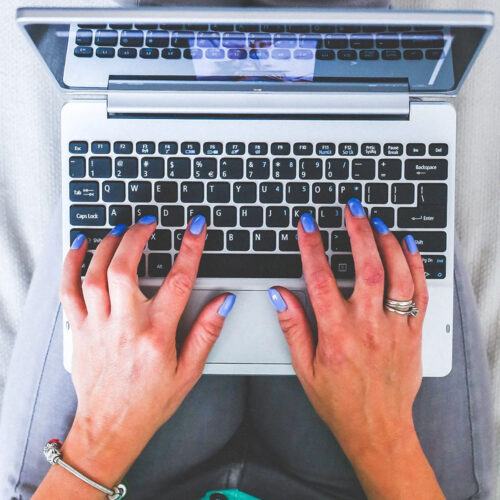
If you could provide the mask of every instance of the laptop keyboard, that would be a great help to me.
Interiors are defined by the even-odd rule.
[[[96,247],[112,226],[122,223],[131,225],[144,215],[151,214],[157,217],[158,227],[148,244],[138,269],[139,277],[165,277],[179,249],[187,222],[193,215],[202,214],[207,218],[207,239],[198,277],[277,278],[299,278],[302,272],[296,229],[300,216],[309,211],[318,222],[326,253],[337,279],[353,279],[354,268],[348,236],[344,224],[344,205],[351,196],[360,199],[371,217],[381,217],[400,240],[411,231],[422,253],[427,279],[443,279],[446,275],[446,251],[448,146],[442,143],[435,144],[298,142],[207,142],[101,141],[90,142],[76,140],[69,143],[69,217],[71,242],[80,231],[89,237],[89,249],[82,271],[84,275]]]

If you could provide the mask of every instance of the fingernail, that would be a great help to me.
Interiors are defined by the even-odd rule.
[[[148,225],[153,223],[157,220],[155,216],[153,215],[146,215],[142,217],[137,221],[137,222],[141,224]]]
[[[113,236],[119,236],[123,235],[126,231],[128,227],[127,225],[123,224],[119,224],[113,228],[110,232],[109,234]]]
[[[199,235],[202,231],[205,225],[206,221],[205,217],[202,215],[196,215],[193,219],[192,221],[189,229],[191,233],[195,235]]]
[[[384,235],[389,233],[390,231],[386,224],[385,224],[380,218],[376,217],[372,219],[372,224],[378,233]]]
[[[268,294],[271,301],[276,310],[276,311],[281,312],[287,309],[287,306],[280,293],[274,288],[269,288],[268,290]]]
[[[218,310],[218,314],[223,317],[227,317],[228,313],[229,314],[233,307],[236,299],[236,295],[232,294],[229,294],[225,299],[224,301]]]
[[[314,219],[310,213],[306,211],[300,218],[303,229],[308,233],[314,232],[316,228],[316,224]]]
[[[85,234],[81,233],[77,235],[73,241],[71,248],[72,250],[76,250],[80,248],[84,242],[86,238]]]
[[[365,212],[363,207],[359,200],[356,198],[350,198],[347,203],[351,212],[352,215],[356,217],[360,218],[365,216]]]
[[[408,250],[411,254],[415,254],[418,252],[418,248],[415,241],[414,237],[410,234],[407,234],[404,239]]]

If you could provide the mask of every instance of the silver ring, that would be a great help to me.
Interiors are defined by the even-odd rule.
[[[413,299],[402,301],[391,299],[385,296],[384,301],[384,309],[390,312],[393,312],[402,315],[411,315],[412,317],[416,317],[418,313],[418,308],[417,308]]]

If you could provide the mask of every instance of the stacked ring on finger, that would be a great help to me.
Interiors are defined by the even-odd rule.
[[[385,296],[384,301],[384,308],[388,311],[396,313],[402,315],[410,315],[413,317],[417,316],[418,312],[418,309],[413,299],[403,301],[391,299]]]

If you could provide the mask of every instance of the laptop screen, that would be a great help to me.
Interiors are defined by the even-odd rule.
[[[487,23],[475,22],[474,15],[464,16],[458,24],[450,13],[450,23],[444,13],[424,15],[408,12],[403,17],[400,11],[377,11],[377,15],[353,11],[326,10],[322,16],[312,8],[306,17],[297,10],[286,9],[273,11],[273,19],[267,21],[264,9],[196,9],[189,15],[189,9],[177,10],[157,9],[154,16],[151,9],[120,10],[120,18],[113,18],[112,11],[86,10],[93,13],[93,20],[87,16],[78,16],[69,9],[59,11],[65,15],[51,16],[51,22],[37,22],[36,16],[29,22],[21,18],[26,31],[62,88],[80,90],[88,89],[101,90],[109,89],[114,81],[125,81],[142,89],[160,88],[158,84],[206,87],[231,88],[314,90],[342,90],[357,89],[375,91],[379,89],[402,88],[413,93],[452,93],[456,91],[489,30]],[[322,22],[308,22],[307,17],[312,21],[322,17]]]

